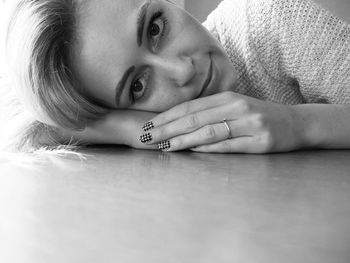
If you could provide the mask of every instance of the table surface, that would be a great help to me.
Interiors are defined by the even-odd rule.
[[[16,165],[0,160],[0,262],[43,263],[97,262],[190,263],[257,262],[261,263],[316,262],[349,262],[350,256],[350,151],[310,151],[268,155],[204,154],[187,152],[165,153],[119,148],[100,147],[86,150],[87,159],[81,160],[72,158],[60,159],[32,166]]]

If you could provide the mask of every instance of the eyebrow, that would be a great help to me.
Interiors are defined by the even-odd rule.
[[[124,74],[122,78],[118,84],[116,88],[115,101],[118,108],[120,105],[120,99],[124,89],[125,89],[126,85],[126,83],[129,77],[135,70],[135,66],[131,66]]]
[[[142,45],[144,26],[145,28],[145,22],[146,20],[148,7],[150,6],[151,2],[152,1],[147,1],[140,9],[140,10],[137,21],[137,42],[138,46],[140,46]]]

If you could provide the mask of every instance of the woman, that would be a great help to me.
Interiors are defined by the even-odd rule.
[[[89,0],[22,0],[13,15],[8,36],[9,57],[18,89],[27,112],[31,113],[32,121],[24,136],[24,145],[60,144],[75,141],[82,144],[104,143],[125,144],[138,148],[159,149],[169,151],[188,149],[200,152],[240,152],[255,153],[282,152],[312,147],[321,148],[350,148],[350,62],[350,26],[312,2],[305,0],[225,0],[208,18],[203,26],[180,7],[167,0]]]

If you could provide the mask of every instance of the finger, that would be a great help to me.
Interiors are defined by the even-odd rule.
[[[197,99],[190,101],[185,102],[178,105],[156,116],[151,120],[144,125],[143,130],[147,131],[152,128],[160,126],[189,114],[223,105],[231,100],[235,97],[235,93],[231,92],[224,92],[202,98]]]
[[[187,149],[195,146],[215,143],[223,140],[227,139],[229,135],[227,130],[225,126],[221,123],[216,123],[218,124],[208,125],[199,129],[192,133],[176,137],[169,140],[166,148],[161,150],[173,151],[177,151]]]
[[[131,147],[136,149],[151,150],[159,150],[158,146],[156,145],[147,145],[140,142],[136,142],[130,145]]]
[[[198,146],[201,145],[205,145],[217,143],[226,140],[234,135],[235,137],[246,136],[247,132],[246,127],[247,126],[241,125],[240,121],[231,121],[226,124],[233,128],[228,129],[223,122],[209,125],[207,125],[191,133],[182,135],[172,138],[168,141],[164,141],[159,144],[159,148],[162,150],[171,151],[176,151]]]
[[[228,115],[230,110],[228,105],[210,109],[190,114],[166,124],[155,128],[151,131],[147,133],[142,135],[140,140],[147,144],[151,144],[166,140],[178,136],[190,133],[208,125],[219,123]]]
[[[255,140],[254,137],[250,136],[243,136],[245,137],[240,137],[222,141],[217,143],[206,145],[199,146],[197,147],[191,148],[192,151],[197,152],[201,152],[222,153],[257,153],[259,152],[256,146]]]

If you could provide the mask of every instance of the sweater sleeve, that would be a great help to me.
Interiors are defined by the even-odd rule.
[[[289,78],[297,81],[301,93],[306,103],[337,103],[341,104],[350,103],[350,27],[348,23],[339,19],[323,8],[310,0],[250,0],[247,10],[249,21],[249,28],[250,40],[254,45],[260,61],[268,72],[276,79],[281,79]]]

